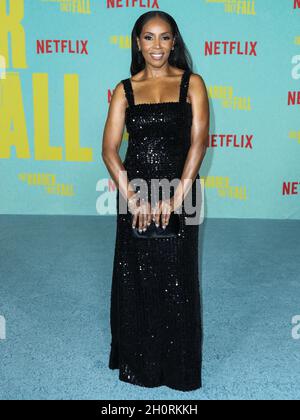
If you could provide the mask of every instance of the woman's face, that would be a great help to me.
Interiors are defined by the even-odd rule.
[[[138,45],[145,60],[149,65],[156,67],[160,67],[166,62],[167,62],[173,46],[174,44],[174,38],[172,34],[170,25],[165,21],[157,17],[147,22],[144,26],[142,32],[140,36],[137,40]]]

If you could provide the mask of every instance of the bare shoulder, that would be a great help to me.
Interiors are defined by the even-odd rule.
[[[123,97],[125,93],[124,86],[123,82],[121,81],[119,81],[115,86],[113,90],[113,96],[118,97],[119,99]]]
[[[117,104],[124,107],[125,106],[126,106],[127,101],[125,93],[124,85],[122,81],[120,81],[115,85],[111,98],[111,105],[115,105]]]
[[[191,88],[191,90],[200,91],[206,91],[206,87],[205,82],[202,76],[196,73],[191,73],[190,78],[190,82],[189,84]]]
[[[203,100],[207,101],[208,97],[206,85],[204,80],[202,76],[196,73],[191,73],[190,78],[188,92],[188,96],[191,102],[195,101],[199,101]]]

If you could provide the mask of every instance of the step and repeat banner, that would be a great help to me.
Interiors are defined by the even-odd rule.
[[[205,218],[253,218],[300,219],[300,0],[0,0],[0,214],[113,215],[116,211],[116,187],[102,160],[101,154],[103,130],[113,89],[119,81],[130,76],[131,50],[131,32],[137,18],[148,10],[161,10],[173,15],[194,61],[193,71],[203,77],[207,88],[210,105],[210,126],[209,147],[200,170],[201,183],[203,187]],[[125,157],[128,141],[128,134],[125,127],[120,151],[121,159]]]

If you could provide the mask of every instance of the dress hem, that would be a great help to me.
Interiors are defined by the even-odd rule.
[[[134,382],[119,376],[119,380],[123,382],[138,386],[144,388],[154,388],[162,386],[164,386],[168,387],[177,391],[186,392],[188,392],[193,391],[198,389],[202,389],[202,383],[197,385],[191,386],[192,387],[181,388],[171,384],[165,382],[161,382],[157,384],[153,385],[147,384],[142,384]],[[109,369],[114,370],[119,369],[119,367],[110,367],[109,365]]]

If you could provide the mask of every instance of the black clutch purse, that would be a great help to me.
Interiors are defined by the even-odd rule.
[[[162,228],[162,226],[156,227],[155,222],[151,221],[151,224],[147,228],[145,232],[139,232],[138,227],[131,228],[133,237],[137,239],[147,239],[154,238],[152,239],[163,238],[172,238],[177,236],[180,230],[180,221],[179,214],[172,212],[170,215],[169,222],[165,229]]]

